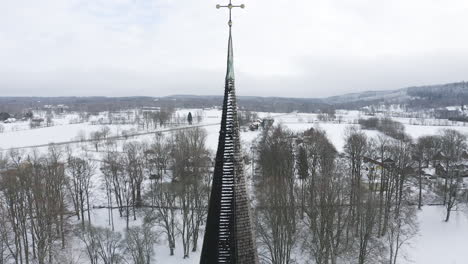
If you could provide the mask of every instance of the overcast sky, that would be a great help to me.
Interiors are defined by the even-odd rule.
[[[2,0],[0,4],[0,96],[125,96],[136,95],[161,96],[177,94],[222,95],[226,63],[227,29],[227,10],[216,10],[216,3],[227,4],[228,0]],[[237,89],[239,95],[303,97],[322,97],[357,91],[391,89],[417,85],[445,83],[468,79],[468,0],[243,0],[232,0],[236,4],[246,3],[246,10],[235,10],[233,35],[234,39]]]

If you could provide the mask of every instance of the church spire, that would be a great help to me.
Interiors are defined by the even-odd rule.
[[[200,264],[258,264],[258,257],[253,232],[250,205],[243,168],[243,161],[240,146],[239,131],[233,61],[232,28],[231,12],[234,7],[244,8],[244,5],[234,6],[230,0],[229,5],[223,6],[217,5],[217,8],[225,7],[229,9],[229,40],[228,45],[227,68],[221,124],[219,135],[218,147],[216,155],[213,180],[209,204],[208,213]]]

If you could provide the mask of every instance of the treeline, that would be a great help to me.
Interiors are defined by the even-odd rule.
[[[62,104],[68,107],[68,110],[77,112],[96,113],[107,111],[119,111],[129,109],[148,107],[175,108],[206,108],[221,107],[223,98],[222,96],[182,96],[155,97],[0,97],[0,112],[4,112],[18,116],[26,110],[40,110],[46,105],[57,105]],[[246,111],[269,112],[278,112],[283,113],[297,111],[307,113],[312,113],[331,106],[319,99],[264,97],[259,97],[241,96],[239,99],[239,109]]]
[[[206,216],[212,165],[211,154],[205,146],[206,132],[199,128],[177,131],[168,137],[159,134],[150,142],[126,142],[122,147],[111,141],[106,143],[103,157],[100,161],[89,152],[70,148],[62,149],[52,146],[46,154],[10,152],[0,157],[0,263],[40,263],[76,263],[79,257],[73,254],[74,243],[79,242],[88,263],[130,263],[145,264],[154,262],[154,244],[167,240],[168,253],[174,255],[175,246],[183,248],[183,257],[188,258],[191,252],[199,250],[198,241]],[[100,212],[99,217],[107,217],[106,227],[94,225],[96,217],[92,215]],[[92,209],[97,198],[101,209]],[[138,219],[143,219],[140,225],[129,224]],[[118,222],[125,226],[116,226]],[[124,221],[116,221],[118,217]]]
[[[0,97],[0,112],[6,112],[12,114],[17,113],[21,113],[26,109],[36,110],[41,109],[46,105],[57,105],[62,104],[68,106],[71,111],[96,113],[106,111],[116,111],[135,108],[155,106],[155,99],[152,97]]]
[[[397,121],[392,120],[392,119],[387,117],[381,118],[372,117],[367,119],[359,119],[358,122],[363,129],[372,130],[377,130],[382,133],[386,135],[395,139],[400,139],[402,140],[409,137],[405,133],[405,128],[403,124]]]
[[[0,259],[1,263],[41,263],[50,263],[60,249],[64,247],[66,240],[65,236],[68,226],[66,204],[64,198],[66,192],[65,171],[63,164],[59,161],[60,155],[55,149],[51,149],[48,154],[43,156],[35,153],[25,157],[15,152],[11,152],[8,160],[3,158],[1,162],[2,170],[0,181]],[[10,169],[5,170],[6,166]]]
[[[325,103],[320,99],[306,98],[291,98],[269,97],[239,96],[238,99],[238,103],[239,109],[245,111],[266,112],[289,113],[295,111],[306,113],[314,113],[325,107],[330,107],[330,105]],[[164,106],[171,105],[177,108],[205,108],[220,107],[222,104],[223,96],[186,96],[182,95],[180,96],[171,96],[158,98],[157,105],[160,106]]]
[[[449,121],[453,121],[464,122],[464,123],[468,122],[468,117],[466,116],[459,116],[455,117],[449,117],[448,119]]]
[[[430,183],[423,179],[423,168],[431,167],[438,162],[444,163],[448,169],[433,190],[447,209],[446,221],[448,221],[455,204],[461,201],[466,202],[466,191],[461,189],[461,174],[456,171],[463,158],[463,151],[466,147],[466,137],[453,130],[443,130],[439,135],[423,137],[414,142],[406,136],[399,139],[383,135],[371,139],[361,131],[351,127],[346,133],[344,151],[340,155],[328,139],[325,132],[317,129],[312,129],[296,134],[278,125],[263,132],[262,139],[258,146],[258,162],[255,180],[257,234],[260,255],[263,263],[287,264],[296,262],[296,256],[306,257],[319,264],[326,263],[400,263],[402,256],[402,248],[416,235],[418,227],[415,211],[423,205],[422,193],[423,187],[430,191]],[[441,156],[437,153],[451,153]]]

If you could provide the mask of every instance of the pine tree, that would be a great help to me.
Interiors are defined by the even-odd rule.
[[[191,124],[192,126],[193,118],[191,112],[189,112],[188,115],[187,120],[190,126]]]

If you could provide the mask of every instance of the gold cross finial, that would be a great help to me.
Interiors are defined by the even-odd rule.
[[[238,5],[234,5],[232,4],[232,0],[229,0],[229,4],[227,5],[216,5],[216,8],[219,9],[224,7],[229,9],[229,21],[228,23],[229,27],[232,27],[232,9],[238,7],[242,8],[243,10],[245,7],[245,5],[244,4]]]

